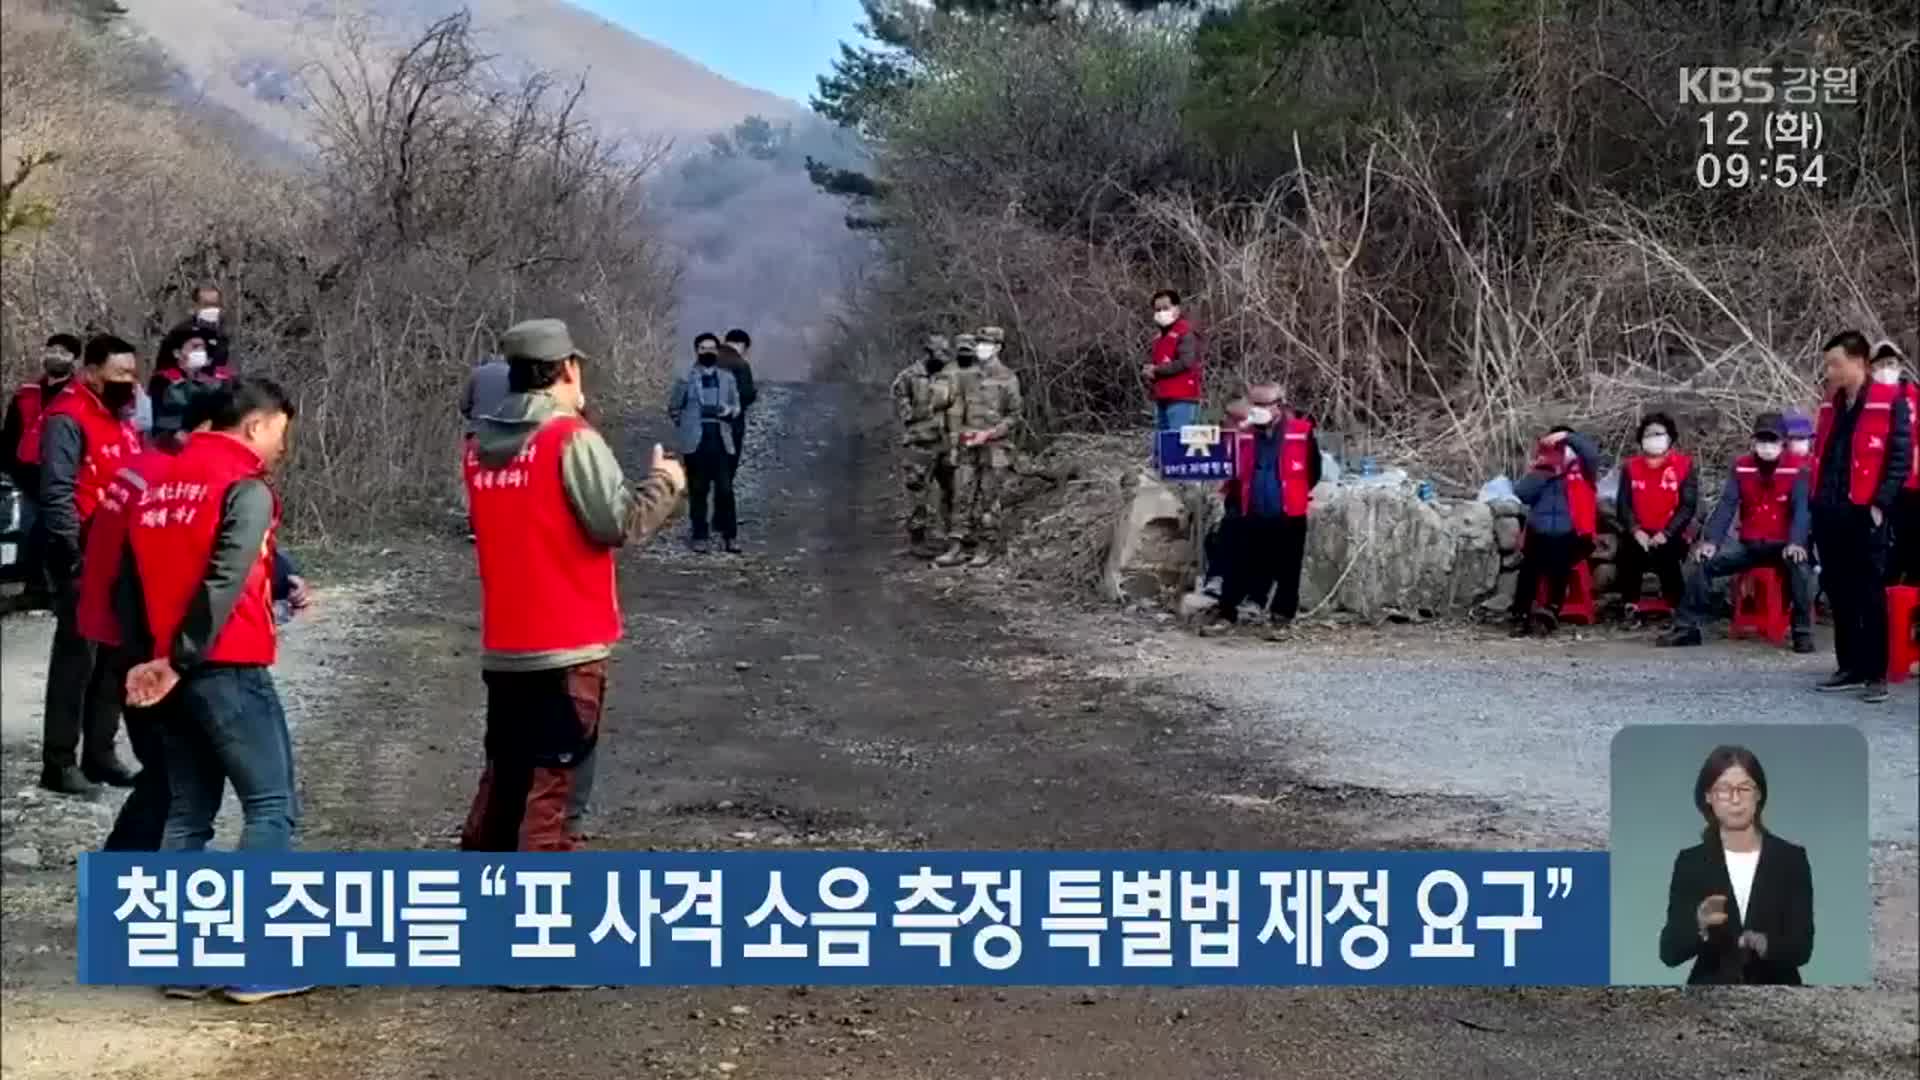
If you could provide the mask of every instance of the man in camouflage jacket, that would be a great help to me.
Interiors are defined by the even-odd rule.
[[[1002,495],[1011,464],[1010,439],[1022,408],[1019,380],[999,357],[1006,336],[1000,327],[983,327],[977,335],[961,335],[947,423],[954,464],[956,523],[949,548],[935,563],[949,567],[966,560],[970,566],[985,566],[997,555],[1002,541]]]
[[[944,335],[928,335],[924,358],[899,372],[890,387],[896,415],[903,426],[901,468],[907,496],[907,526],[909,542],[918,554],[929,541],[929,528],[937,523],[942,538],[950,531],[953,506],[953,483],[946,421],[953,389],[947,367],[952,345]]]

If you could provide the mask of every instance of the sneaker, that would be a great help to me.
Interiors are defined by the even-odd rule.
[[[690,541],[690,550],[695,554],[707,554],[710,549],[710,542],[706,539],[702,538]]]
[[[1292,636],[1292,620],[1287,618],[1271,618],[1262,630],[1262,635],[1268,642],[1284,642],[1290,640]]]
[[[123,788],[134,787],[135,775],[116,761],[106,765],[95,767],[88,766],[81,768],[84,778],[94,784]]]
[[[1862,690],[1860,699],[1863,703],[1876,704],[1888,701],[1890,697],[1889,685],[1883,680],[1875,680],[1865,684]]]
[[[962,544],[952,542],[946,551],[933,560],[934,565],[942,567],[950,567],[957,566],[966,559],[966,554]]]
[[[248,1005],[257,1004],[270,1000],[304,994],[313,990],[314,986],[279,987],[264,986],[241,986],[223,988],[221,994],[227,1000],[235,1004]]]
[[[1857,689],[1865,684],[1866,680],[1858,678],[1846,672],[1837,672],[1825,680],[1815,685],[1815,690],[1819,692],[1843,692]]]
[[[722,548],[725,553],[737,555],[742,553],[742,550],[735,539],[728,539],[723,542]]]
[[[1703,637],[1701,631],[1696,628],[1681,628],[1677,627],[1670,630],[1657,639],[1656,643],[1657,647],[1695,647],[1703,644]]]
[[[97,789],[88,780],[82,770],[75,766],[44,768],[38,783],[41,788],[61,794],[77,796],[92,796]]]
[[[1227,635],[1235,632],[1239,625],[1238,620],[1216,610],[1199,629],[1199,634],[1204,637],[1215,637]]]
[[[1557,615],[1552,611],[1545,609],[1537,609],[1531,613],[1530,619],[1537,632],[1542,636],[1550,636],[1557,630],[1559,622]]]
[[[1800,637],[1793,640],[1791,648],[1795,654],[1806,655],[1812,654],[1818,651],[1815,643],[1811,637]]]
[[[1217,599],[1223,590],[1225,581],[1220,577],[1213,577],[1206,580],[1203,586],[1203,594]]]
[[[970,568],[982,568],[991,564],[994,560],[995,556],[989,551],[982,550],[971,558],[967,564]]]

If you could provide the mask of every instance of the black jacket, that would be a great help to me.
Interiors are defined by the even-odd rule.
[[[1724,852],[1717,838],[1681,851],[1676,857],[1670,881],[1667,916],[1659,940],[1660,959],[1670,968],[1691,960],[1688,984],[1802,985],[1799,969],[1811,959],[1814,942],[1813,887],[1810,865],[1804,848],[1765,832],[1749,898],[1751,911],[1740,911],[1726,866]],[[1727,922],[1711,929],[1703,942],[1696,921],[1696,910],[1701,902],[1713,894],[1726,897]],[[1740,948],[1736,941],[1744,930],[1754,930],[1766,936],[1767,953],[1763,958]]]
[[[10,397],[5,412],[4,424],[0,426],[0,465],[14,481],[16,486],[25,497],[37,501],[40,497],[40,466],[21,462],[18,457],[18,451],[27,421],[19,406],[18,397]],[[41,388],[40,408],[43,412],[54,397],[71,380],[69,376],[55,380],[43,378],[39,381]]]

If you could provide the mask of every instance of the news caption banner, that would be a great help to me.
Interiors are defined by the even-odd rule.
[[[1694,179],[1699,189],[1784,190],[1800,187],[1825,188],[1826,174],[1824,107],[1858,104],[1858,71],[1849,67],[1681,67],[1678,74],[1681,104],[1707,107],[1697,116],[1702,146],[1695,160]]]
[[[271,985],[1604,985],[1609,975],[1608,861],[1597,852],[1115,852],[780,852],[507,854],[423,853],[87,853],[80,858],[79,981],[88,985]]]

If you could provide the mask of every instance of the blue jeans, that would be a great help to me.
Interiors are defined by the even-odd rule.
[[[1199,402],[1193,401],[1161,401],[1155,403],[1156,415],[1156,430],[1161,431],[1176,430],[1199,423],[1201,410]]]
[[[298,816],[292,748],[287,721],[270,674],[265,667],[225,667],[195,672],[172,692],[179,702],[165,733],[165,761],[171,796],[162,844],[162,850],[203,850],[214,835],[214,823],[229,779],[243,807],[244,821],[239,850],[290,850]]]

